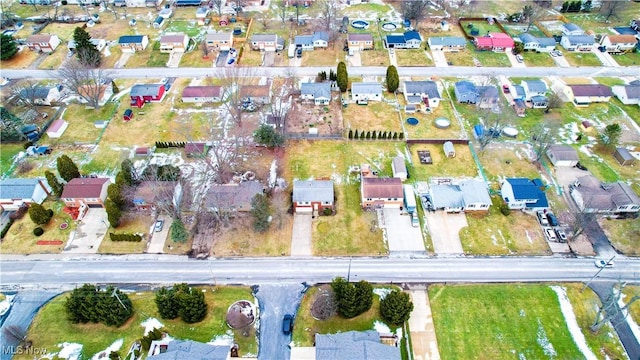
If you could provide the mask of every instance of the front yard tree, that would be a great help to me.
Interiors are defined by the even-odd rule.
[[[156,294],[155,301],[160,315],[162,319],[174,319],[179,316],[180,304],[179,300],[176,296],[174,289],[168,289],[164,287],[161,287]]]
[[[24,125],[24,123],[21,118],[17,117],[3,106],[0,106],[0,141],[4,142],[7,141],[18,141],[22,139],[24,135],[21,130]]]
[[[111,227],[116,228],[119,226],[122,213],[120,209],[111,199],[107,198],[105,202],[105,208],[107,215],[108,220]]]
[[[388,92],[393,93],[395,93],[399,86],[399,76],[397,70],[398,69],[394,66],[392,65],[387,68],[386,75],[386,83]]]
[[[112,326],[119,327],[127,321],[133,314],[133,305],[129,297],[114,287],[110,286],[103,290],[93,285],[86,284],[81,287],[74,289],[65,302],[65,307],[69,320],[73,323],[102,323],[108,326]]]
[[[126,185],[130,186],[134,185],[135,178],[136,178],[134,165],[133,164],[130,159],[125,159],[121,164],[121,169],[120,173],[124,174],[122,175]]]
[[[57,73],[57,77],[65,83],[70,91],[91,107],[97,110],[100,106],[100,102],[108,85],[111,83],[112,88],[114,85],[110,79],[110,73],[100,68],[95,68],[88,66],[76,59],[68,59],[60,68]]]
[[[185,282],[181,284],[175,284],[171,289],[161,288],[156,295],[155,301],[162,319],[174,319],[179,317],[187,323],[194,323],[202,321],[206,317],[207,311],[207,305],[204,298],[204,294],[196,288],[189,287]]]
[[[392,324],[400,326],[409,319],[410,315],[413,310],[414,306],[410,299],[409,294],[397,290],[393,290],[380,302],[380,312],[383,319]]]
[[[600,133],[599,140],[600,144],[606,147],[614,147],[617,145],[622,134],[622,130],[621,126],[617,123],[613,123],[606,126],[601,135]]]
[[[57,169],[60,176],[63,179],[67,182],[75,178],[80,178],[80,173],[78,168],[71,158],[64,154],[56,159],[57,165]]]
[[[179,217],[173,220],[170,230],[171,240],[174,242],[184,243],[188,240],[189,234],[184,225],[184,224]]]
[[[373,303],[373,288],[370,283],[364,280],[362,280],[357,283],[355,283],[354,287],[356,291],[357,303],[357,308],[358,314],[362,314],[370,309]]]
[[[41,205],[37,203],[32,203],[29,208],[28,213],[31,219],[34,223],[38,225],[42,225],[46,224],[50,221],[51,217],[50,212]]]
[[[45,171],[45,176],[49,185],[51,188],[54,195],[59,198],[61,195],[64,187],[63,186],[58,179],[56,175],[52,172],[48,170]]]
[[[253,217],[253,226],[255,231],[260,232],[264,232],[268,229],[270,224],[269,219],[271,215],[271,210],[269,204],[268,198],[263,194],[258,194],[253,197],[251,202],[252,208],[250,212]]]
[[[541,124],[534,130],[534,134],[532,136],[532,145],[534,152],[535,157],[533,162],[539,162],[543,156],[549,148],[554,142],[555,137],[554,136],[557,132],[556,130],[545,124]]]
[[[264,145],[271,148],[276,147],[281,147],[284,143],[284,137],[271,126],[267,124],[263,124],[255,131],[254,136],[254,141],[259,144]]]
[[[337,71],[336,75],[337,77],[336,81],[338,86],[339,87],[341,92],[346,92],[348,87],[348,77],[347,68],[345,63],[341,61],[338,65],[337,67]]]
[[[121,210],[123,210],[125,206],[126,202],[125,198],[123,195],[122,190],[120,185],[116,183],[112,184],[110,184],[107,189],[107,195],[110,200]]]
[[[76,47],[75,49],[78,61],[82,64],[86,66],[95,67],[99,67],[101,58],[100,53],[95,44],[92,43],[90,34],[81,27],[76,27],[73,34],[73,39]]]
[[[354,284],[347,282],[343,277],[337,277],[332,280],[331,287],[334,293],[338,313],[345,318],[352,318],[361,314],[370,309],[373,301],[373,293],[371,285],[364,280]]]
[[[18,51],[15,41],[11,35],[0,34],[0,60],[8,60],[14,56]]]

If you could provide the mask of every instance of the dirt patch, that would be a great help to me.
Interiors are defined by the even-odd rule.
[[[338,95],[332,94],[333,98],[329,105],[318,105],[296,98],[292,105],[285,127],[286,134],[302,135],[309,134],[309,129],[317,129],[317,135],[340,135],[343,131],[343,121],[340,101]]]
[[[315,320],[325,320],[336,314],[336,305],[333,291],[329,285],[323,285],[315,295],[311,309],[311,314]]]
[[[229,308],[227,312],[226,321],[229,326],[234,329],[242,329],[247,327],[254,323],[255,317],[253,306],[249,301],[243,300],[239,300],[232,304]]]
[[[578,256],[592,256],[596,255],[594,251],[591,243],[585,235],[579,235],[575,240],[571,241],[570,246],[571,250]]]

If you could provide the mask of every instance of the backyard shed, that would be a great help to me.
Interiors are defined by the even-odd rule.
[[[635,158],[627,149],[622,147],[618,147],[614,153],[613,155],[614,157],[618,162],[621,166],[629,166],[635,163]]]
[[[450,141],[448,141],[443,144],[443,147],[445,155],[445,156],[450,157],[455,157],[455,151],[453,143]]]
[[[126,109],[123,115],[123,120],[126,121],[130,121],[133,117],[134,115],[132,109]]]
[[[404,181],[408,178],[408,173],[405,164],[404,158],[401,156],[395,156],[392,161],[392,165],[393,177],[399,178]]]
[[[51,138],[60,138],[67,128],[69,123],[62,119],[57,119],[59,120],[56,120],[51,124],[47,130],[47,135]]]

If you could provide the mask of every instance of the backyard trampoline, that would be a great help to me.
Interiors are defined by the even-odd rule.
[[[435,126],[440,129],[445,129],[450,127],[451,125],[451,121],[445,118],[441,117],[442,118],[437,118],[434,123],[435,123]]]
[[[418,119],[413,117],[408,117],[410,118],[407,118],[406,122],[410,125],[414,125],[414,126],[418,124],[419,122],[419,120]]]
[[[362,20],[356,20],[351,23],[351,24],[353,28],[358,29],[367,29],[369,26],[369,22]]]

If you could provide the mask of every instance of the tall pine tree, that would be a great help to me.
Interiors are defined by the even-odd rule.
[[[91,42],[91,37],[89,33],[80,27],[76,27],[73,34],[73,39],[76,47],[75,49],[77,57],[79,62],[87,66],[94,67],[98,67],[100,64],[100,53],[96,46]]]
[[[341,61],[338,65],[337,68],[337,75],[336,73],[337,78],[336,82],[341,92],[346,92],[348,87],[348,77],[347,68],[345,63]]]
[[[78,168],[71,158],[66,155],[62,155],[57,158],[57,169],[60,176],[63,179],[67,182],[75,178],[80,178],[80,173]]]
[[[49,185],[51,188],[54,195],[59,198],[61,195],[63,190],[63,186],[59,181],[58,179],[54,173],[48,170],[45,171],[45,176]]]
[[[386,80],[387,88],[388,92],[393,93],[398,89],[399,85],[399,76],[397,70],[398,69],[394,66],[392,65],[387,68],[386,75]]]

